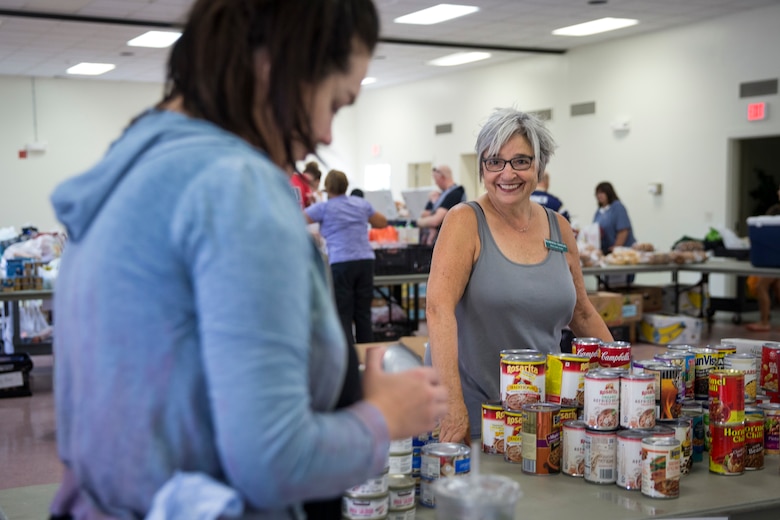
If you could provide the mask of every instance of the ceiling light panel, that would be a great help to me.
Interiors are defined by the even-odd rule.
[[[430,65],[443,67],[456,66],[483,60],[490,58],[491,54],[487,52],[459,52],[428,61],[429,66]]]
[[[115,64],[103,63],[97,63],[83,62],[66,69],[67,74],[82,75],[87,75],[91,76],[100,75],[115,69]]]
[[[615,18],[608,17],[557,29],[551,33],[559,36],[573,36],[578,37],[591,35],[610,31],[635,25],[639,23],[637,19]]]
[[[181,32],[162,31],[156,31],[152,30],[128,41],[126,45],[136,47],[159,48],[165,48],[169,47],[178,40],[181,35]]]
[[[394,23],[404,24],[427,25],[432,25],[471,14],[479,11],[479,7],[473,6],[450,4],[438,4],[438,5],[408,14],[394,19]]]

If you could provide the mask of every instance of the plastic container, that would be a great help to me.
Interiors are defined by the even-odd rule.
[[[517,502],[522,495],[519,484],[510,478],[501,475],[481,474],[475,474],[452,478],[443,478],[435,481],[433,485],[436,498],[436,519],[441,520],[514,520]]]
[[[758,267],[780,267],[780,215],[776,216],[767,216],[749,217],[747,220],[751,245],[750,252],[750,260],[752,265]]]

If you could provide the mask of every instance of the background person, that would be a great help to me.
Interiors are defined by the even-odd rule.
[[[545,172],[537,185],[537,189],[532,193],[531,198],[532,201],[549,208],[556,212],[562,214],[567,221],[571,220],[568,210],[564,209],[562,200],[548,192],[550,180],[550,176],[548,172]]]
[[[445,408],[446,394],[430,368],[390,375],[381,371],[382,350],[369,353],[362,385],[364,399],[335,412],[336,405],[351,401],[349,383],[359,381],[354,350],[348,348],[326,279],[326,267],[305,228],[305,219],[289,187],[289,169],[321,144],[330,144],[334,112],[356,100],[379,34],[377,12],[371,0],[334,0],[330,2],[199,0],[194,3],[183,33],[171,51],[164,99],[155,107],[139,116],[92,169],[61,184],[51,197],[58,217],[67,228],[70,240],[62,256],[54,304],[56,319],[55,393],[58,451],[66,469],[50,510],[54,518],[145,518],[157,493],[164,487],[172,492],[164,506],[174,507],[180,518],[194,518],[199,501],[177,495],[176,478],[189,476],[234,491],[244,504],[242,518],[303,519],[301,501],[335,496],[385,470],[390,441],[430,430]]]
[[[301,173],[307,182],[311,191],[310,200],[311,203],[320,202],[324,199],[322,190],[320,188],[320,183],[322,174],[316,161],[311,161],[306,163],[305,167]]]
[[[611,183],[607,182],[601,182],[596,187],[595,191],[598,207],[593,218],[593,222],[598,223],[601,231],[601,249],[605,255],[611,252],[617,247],[631,247],[636,241],[628,213],[625,207],[619,199]]]
[[[308,222],[320,224],[320,233],[326,242],[338,311],[345,334],[351,344],[355,342],[365,343],[374,341],[371,317],[371,307],[374,286],[373,281],[375,254],[369,242],[368,227],[383,228],[387,227],[387,218],[376,210],[365,198],[346,195],[348,186],[348,178],[342,171],[330,170],[325,179],[325,188],[328,201],[316,203],[304,211]],[[356,331],[353,336],[353,322]]]
[[[433,253],[426,310],[430,346],[425,359],[438,370],[450,398],[448,413],[441,422],[440,442],[459,442],[480,436],[481,403],[499,399],[499,351],[506,348],[534,348],[544,352],[558,352],[562,328],[570,324],[575,334],[612,341],[612,335],[587,297],[575,239],[568,223],[562,216],[531,201],[530,197],[555,147],[551,134],[537,117],[505,107],[492,113],[478,135],[476,146],[480,167],[479,174],[486,192],[474,201],[455,206],[447,213]]]
[[[457,204],[466,200],[466,194],[464,188],[454,182],[450,166],[442,165],[433,169],[432,173],[435,184],[440,192],[435,201],[430,200],[424,211],[417,220],[417,227],[421,229],[421,243],[431,245],[435,242],[445,216],[449,210]]]

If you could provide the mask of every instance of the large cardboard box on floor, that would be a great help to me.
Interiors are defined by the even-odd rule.
[[[640,293],[623,293],[622,296],[623,299],[622,304],[622,320],[624,324],[637,323],[641,320],[644,311],[643,308],[644,295]]]
[[[653,344],[664,345],[674,343],[697,344],[701,340],[703,321],[700,319],[684,315],[677,315],[654,313],[645,313],[639,325],[639,339]]]
[[[683,285],[678,296],[677,295],[678,307],[675,311],[675,284],[663,285],[662,312],[669,314],[677,313],[696,317],[705,316],[709,305],[710,296],[706,283],[703,288],[700,286],[686,288]]]
[[[623,295],[618,293],[600,291],[587,294],[589,299],[604,320],[608,326],[617,326],[622,324],[622,317]]]
[[[652,312],[661,311],[663,304],[663,286],[658,286],[632,285],[628,287],[618,289],[621,293],[640,294],[642,295],[642,308],[643,312]]]

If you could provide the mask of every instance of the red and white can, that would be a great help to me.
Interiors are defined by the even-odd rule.
[[[588,356],[590,360],[590,368],[597,368],[599,365],[599,348],[602,343],[601,339],[590,337],[578,337],[572,339],[572,353],[577,354],[583,354]]]
[[[577,406],[582,407],[584,403],[584,374],[588,371],[590,363],[590,357],[584,354],[548,354],[545,380],[546,388],[546,401],[563,405],[564,406]]]
[[[761,362],[759,378],[759,386],[765,390],[769,394],[778,392],[780,389],[778,386],[778,367],[780,363],[780,343],[772,342],[767,342],[762,345],[761,358]]]
[[[627,429],[640,428],[650,428],[654,426],[656,418],[655,404],[655,375],[648,373],[641,374],[630,374],[620,378],[620,426]]]
[[[745,422],[736,423],[711,423],[712,439],[709,454],[709,471],[721,475],[739,475],[745,472]]]
[[[505,412],[500,402],[495,402],[482,403],[482,420],[481,425],[482,452],[490,454],[503,454],[505,450],[504,428]]]
[[[561,470],[564,474],[575,477],[583,477],[585,469],[585,444],[586,422],[578,420],[569,420],[563,422],[562,429],[562,447],[563,449]]]
[[[585,374],[585,397],[583,417],[588,427],[597,430],[615,430],[619,427],[620,387],[620,377],[616,375],[599,371],[591,371]]]
[[[518,464],[522,462],[522,427],[523,421],[522,410],[504,410],[504,445],[505,449],[504,454],[504,461]]]
[[[602,343],[599,349],[599,366],[603,368],[623,368],[631,370],[631,343],[622,341],[609,342]]]
[[[643,439],[652,436],[652,432],[645,430],[622,430],[617,432],[616,441],[617,439],[616,453],[616,485],[627,490],[641,490],[642,474],[642,456],[641,444]]]
[[[501,401],[506,408],[518,410],[525,404],[545,401],[545,395],[546,355],[539,353],[508,355],[500,359],[501,373],[500,377],[501,393]]]
[[[744,374],[740,370],[726,369],[710,371],[709,378],[710,416],[710,423],[734,423],[744,421],[745,413]]]

